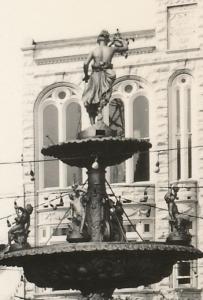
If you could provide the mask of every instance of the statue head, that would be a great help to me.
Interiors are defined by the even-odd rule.
[[[32,205],[31,204],[27,204],[26,207],[27,212],[30,214],[32,213],[33,209]]]
[[[97,43],[101,43],[99,42],[104,41],[107,45],[110,40],[110,35],[108,31],[106,30],[102,30],[97,39]]]

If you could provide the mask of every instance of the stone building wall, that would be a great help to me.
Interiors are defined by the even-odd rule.
[[[203,34],[203,0],[196,1],[190,0],[157,0],[157,21],[155,30],[138,31],[124,34],[128,36],[134,36],[136,41],[130,44],[129,56],[126,60],[121,56],[116,56],[113,62],[117,77],[135,78],[147,87],[151,113],[150,122],[150,141],[152,145],[150,172],[150,182],[134,183],[128,181],[128,176],[126,184],[113,184],[112,186],[116,194],[129,199],[137,203],[143,196],[144,190],[147,185],[150,203],[155,203],[157,208],[153,212],[150,219],[154,227],[152,239],[164,242],[169,231],[168,220],[168,214],[164,197],[167,191],[167,187],[172,183],[169,179],[169,151],[161,151],[169,148],[169,87],[171,79],[180,73],[190,73],[194,79],[195,95],[192,108],[194,118],[193,143],[193,175],[191,179],[184,178],[176,182],[180,188],[178,204],[180,211],[203,217],[203,148],[198,146],[203,145]],[[24,109],[23,130],[24,160],[40,160],[37,147],[37,129],[35,109],[43,95],[43,91],[50,86],[62,83],[73,84],[78,88],[80,97],[84,88],[82,65],[88,53],[94,46],[96,37],[86,37],[74,39],[32,43],[23,46],[24,62]],[[179,287],[174,284],[174,276],[165,279],[160,283],[144,289],[116,292],[115,297],[138,299],[200,299],[201,290],[203,286],[203,263],[200,259],[194,275],[194,288]],[[30,181],[29,173],[30,169],[29,163],[24,165],[26,200],[36,206],[43,202],[47,195],[52,199],[60,192],[67,191],[67,187],[60,187],[60,191],[52,188],[45,191],[39,187],[39,163],[32,164],[35,171],[35,181]],[[45,209],[41,206],[35,210],[32,220],[32,229],[30,237],[30,241],[33,245],[46,243],[51,232],[42,240],[39,234],[39,228],[58,222],[64,212],[63,208],[54,213],[49,207]],[[203,228],[203,218],[193,218],[194,225],[191,231],[193,238],[193,242],[198,248],[203,249],[203,236],[201,232]],[[35,289],[36,297],[47,299],[57,296],[59,300],[65,297],[65,293],[56,291],[50,295],[50,290]],[[130,215],[136,212],[136,206],[126,204],[126,209]],[[158,149],[159,155],[160,169],[159,173],[154,173]],[[87,112],[83,111],[83,128],[88,126]],[[177,39],[181,32],[181,41]],[[197,23],[193,22],[193,14]],[[74,296],[68,292],[70,298]],[[142,217],[143,222],[147,219]]]

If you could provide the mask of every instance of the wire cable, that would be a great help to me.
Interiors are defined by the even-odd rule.
[[[144,241],[144,240],[137,230],[136,227],[131,221],[123,208],[122,206],[122,210],[126,217],[130,223],[134,230],[142,241]],[[115,194],[113,190],[107,180],[105,179],[106,182],[112,193],[116,200],[117,201],[119,202],[119,200],[117,196]]]
[[[70,157],[61,157],[60,159],[56,158],[47,159],[29,160],[24,160],[10,161],[0,162],[0,165],[4,165],[19,164],[23,165],[24,164],[36,163],[45,162],[57,161],[61,160],[65,160],[69,158]],[[203,145],[195,145],[197,146],[185,147],[181,147],[177,148],[177,147],[161,149],[149,150],[142,150],[138,152],[140,153],[155,153],[160,152],[158,153],[165,152],[169,152],[169,151],[193,149],[203,148]],[[84,156],[74,156],[71,158],[76,159],[84,158]],[[89,157],[88,155],[87,157]]]
[[[55,233],[61,224],[62,222],[70,211],[71,208],[69,207],[66,211],[62,218],[60,220],[57,226],[53,231],[49,238],[46,242],[45,245],[47,245],[51,239],[52,237]]]
[[[122,197],[120,198],[124,200],[131,201],[132,203],[133,204],[137,204],[149,206],[152,208],[158,209],[161,210],[168,211],[168,209],[166,208],[159,207],[154,204],[148,203],[138,202],[132,202],[133,201],[131,199],[123,198]],[[186,216],[198,219],[203,219],[203,217],[199,216],[197,216],[189,214],[182,212],[181,212],[178,214],[186,215]]]

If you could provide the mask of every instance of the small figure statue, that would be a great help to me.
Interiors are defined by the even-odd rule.
[[[178,244],[189,245],[191,241],[191,235],[189,232],[190,219],[189,216],[186,216],[182,214],[178,211],[178,208],[175,202],[176,199],[178,199],[177,194],[180,188],[172,186],[168,192],[166,194],[164,198],[168,206],[169,216],[170,217],[169,221],[171,229],[171,233],[169,235],[166,242]]]
[[[16,202],[14,202],[14,206],[16,213],[17,217],[15,219],[15,223],[8,232],[8,245],[10,249],[18,249],[25,248],[29,247],[29,243],[28,245],[27,240],[30,230],[29,232],[30,222],[30,216],[33,210],[33,208],[31,204],[27,204],[25,208],[18,206]],[[12,242],[13,241],[16,243],[12,244]]]
[[[111,211],[111,225],[112,231],[111,236],[113,241],[124,241],[126,240],[125,231],[123,224],[123,212],[124,214],[123,207],[121,201],[117,200],[116,203]]]
[[[123,40],[120,34],[114,35],[113,41],[108,45],[110,41],[110,36],[107,30],[102,30],[97,39],[98,46],[90,53],[84,65],[84,76],[83,80],[88,83],[82,97],[85,106],[89,115],[91,124],[95,124],[95,119],[98,114],[100,114],[100,119],[103,107],[108,103],[111,96],[113,83],[116,79],[116,75],[113,69],[113,66],[111,62],[113,57],[115,53],[125,53],[128,49],[128,40]],[[88,71],[89,65],[93,59],[92,70],[91,75],[88,75]]]
[[[72,212],[71,224],[69,224],[68,229],[67,239],[69,242],[73,242],[86,241],[90,238],[87,236],[86,223],[85,225],[86,211],[86,205],[87,201],[86,192],[77,185],[72,185],[73,193],[69,195],[70,201],[70,205]]]
[[[175,202],[176,199],[178,199],[177,194],[179,189],[177,188],[179,187],[171,187],[167,193],[166,194],[164,198],[168,206],[169,215],[170,219],[170,223],[177,223],[177,215],[179,215],[179,213],[178,208]]]
[[[115,204],[112,199],[106,197],[104,204],[104,209],[105,213],[104,218],[104,224],[103,228],[104,238],[105,241],[125,241],[126,239],[125,234],[125,230],[123,224],[123,213],[124,213],[122,204],[120,200],[117,200]]]

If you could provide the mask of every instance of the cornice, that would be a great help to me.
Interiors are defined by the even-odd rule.
[[[34,60],[37,65],[41,65],[56,64],[74,62],[83,61],[87,59],[88,54],[79,54],[75,55],[65,56],[57,57],[53,57],[39,58],[35,58]],[[134,55],[150,53],[154,52],[156,48],[155,46],[152,46],[148,47],[144,47],[131,49],[128,51],[128,55]]]
[[[40,41],[38,42],[34,41],[34,44],[29,46],[25,46],[21,48],[23,50],[21,51],[44,49],[52,48],[57,47],[57,48],[61,47],[72,46],[79,46],[89,44],[87,45],[95,44],[95,42],[97,38],[97,36],[88,36],[86,37],[81,37],[68,39],[64,39],[47,41]],[[146,38],[154,37],[155,35],[155,29],[145,29],[147,30],[131,31],[122,33],[123,37],[125,38],[134,37],[135,39]]]

